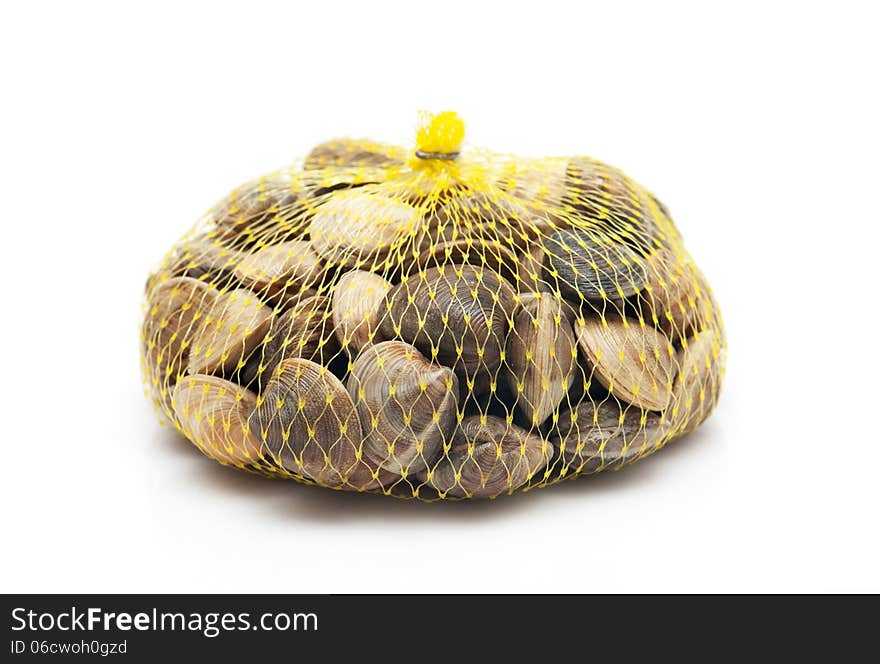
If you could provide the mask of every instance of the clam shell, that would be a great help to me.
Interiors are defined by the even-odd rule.
[[[196,374],[229,373],[237,369],[263,339],[270,326],[273,317],[271,309],[265,305],[248,289],[235,289],[215,296],[200,325],[193,335],[187,373]]]
[[[353,190],[363,186],[381,183],[387,180],[390,172],[385,168],[369,166],[356,166],[352,165],[322,169],[303,170],[295,175],[292,186],[295,192],[304,199],[306,210],[310,213],[316,212],[322,205],[336,197],[328,197],[328,194],[345,190]]]
[[[419,232],[421,215],[415,207],[401,201],[374,193],[344,192],[335,195],[319,207],[311,222],[310,235],[313,248],[328,264],[373,270],[381,270],[389,251],[401,252],[416,239]]]
[[[555,211],[562,207],[568,188],[568,160],[563,158],[536,159],[513,161],[499,180],[498,186],[539,210]]]
[[[204,312],[210,310],[219,292],[204,282],[188,277],[176,277],[156,284],[149,293],[148,306],[142,329],[145,363],[145,378],[155,399],[169,416],[172,412],[169,387],[174,385],[184,370],[189,354],[193,337],[203,321]]]
[[[705,330],[696,336],[688,339],[678,354],[679,373],[673,388],[669,419],[671,428],[677,437],[691,431],[707,418],[717,403],[720,391],[722,366],[721,357],[723,350],[717,334],[712,330]]]
[[[500,274],[506,278],[512,278],[517,262],[516,254],[510,249],[497,242],[493,245],[468,238],[462,237],[455,241],[441,242],[428,247],[420,254],[416,262],[416,268],[422,270],[456,264],[466,264],[490,269]]]
[[[466,264],[495,271],[519,291],[535,291],[542,275],[543,250],[539,244],[531,245],[528,250],[516,251],[496,239],[475,238],[461,236],[456,240],[435,243],[422,251],[413,264],[405,272],[412,276],[418,271],[447,265]]]
[[[238,246],[247,245],[255,239],[267,234],[276,216],[292,216],[292,211],[296,209],[299,196],[293,189],[291,177],[285,173],[278,173],[248,183],[234,190],[211,210],[210,216],[214,223],[214,230],[212,234],[216,239]]]
[[[260,442],[253,436],[248,428],[248,418],[257,401],[257,395],[236,384],[214,376],[197,374],[186,377],[174,387],[172,399],[174,412],[184,434],[206,455],[222,463],[239,466],[258,465],[263,459]]]
[[[406,150],[396,146],[365,140],[344,138],[323,142],[314,148],[304,160],[304,169],[318,169],[331,167],[352,166],[371,166],[380,167],[403,166],[408,156]]]
[[[450,449],[431,470],[422,473],[424,481],[438,491],[442,497],[448,496],[462,498],[491,498],[505,492],[509,493],[527,483],[545,467],[553,455],[553,446],[544,439],[500,418],[489,415],[465,418],[456,430]]]
[[[380,331],[385,339],[399,338],[415,346],[431,360],[455,368],[461,375],[474,376],[481,370],[493,373],[498,369],[510,326],[515,305],[513,289],[501,276],[491,270],[465,265],[445,265],[412,275],[391,289],[385,297],[386,314],[380,322]]]
[[[289,472],[314,481],[323,486],[353,490],[363,489],[373,484],[375,477],[372,470],[360,460],[361,428],[353,403],[342,383],[327,369],[313,362],[298,358],[288,358],[277,365],[249,420],[250,431],[262,442],[274,462]]]
[[[567,172],[567,202],[574,207],[575,216],[601,228],[613,240],[643,251],[648,251],[659,244],[656,239],[659,232],[649,209],[650,194],[620,171],[600,162],[579,156],[569,161]]]
[[[683,339],[698,331],[711,314],[706,308],[711,306],[701,287],[701,279],[688,259],[679,260],[669,252],[659,252],[648,259],[648,267],[649,279],[646,287],[640,294],[645,319],[664,331],[674,339]]]
[[[378,328],[380,308],[386,294],[393,285],[381,276],[366,271],[354,270],[343,275],[335,287],[332,297],[332,314],[335,333],[341,347],[354,356],[374,340]]]
[[[550,223],[548,215],[537,211],[535,203],[523,201],[500,190],[491,190],[484,193],[467,192],[453,197],[437,206],[429,215],[428,225],[433,228],[435,242],[454,242],[460,239],[471,239],[483,244],[501,245],[508,248],[521,248],[560,227],[556,224]]]
[[[545,251],[542,243],[536,242],[527,246],[515,261],[514,275],[511,283],[519,293],[534,292],[543,289],[544,284],[543,277],[543,264],[545,256]]]
[[[369,347],[362,351],[355,362],[348,380],[348,390],[355,404],[364,433],[363,454],[367,462],[405,477],[425,468],[439,457],[444,444],[449,443],[457,416],[459,383],[455,375],[450,369],[429,362],[416,348],[399,341],[387,341]]]
[[[654,412],[642,410],[611,398],[598,403],[587,400],[561,415],[555,433],[550,440],[560,452],[566,471],[581,473],[597,472],[609,467],[622,465],[656,449],[662,443],[667,430],[661,424],[661,416]]]
[[[330,299],[324,296],[313,296],[305,299],[280,315],[274,317],[260,344],[254,348],[246,364],[241,371],[240,382],[261,390],[280,362],[288,358],[298,358],[310,360],[320,364],[328,364],[340,351],[334,335],[330,309]]]
[[[294,289],[283,289],[272,301],[275,305],[275,312],[283,312],[294,308],[306,300],[319,294],[318,289],[310,288],[300,290]]]
[[[676,374],[676,360],[673,347],[667,337],[652,327],[640,325],[639,320],[622,317],[591,317],[576,320],[575,331],[579,346],[596,379],[615,396],[623,401],[648,410],[662,411],[668,406],[672,397],[672,384]]]
[[[313,251],[309,242],[302,240],[293,240],[279,244],[267,246],[241,258],[234,270],[235,276],[246,286],[263,298],[271,300],[284,293],[297,293],[314,285],[321,280],[323,273],[323,266],[319,257]]]
[[[209,279],[216,284],[226,274],[233,270],[247,254],[223,245],[218,239],[203,235],[199,235],[181,242],[163,264],[162,270],[175,276],[187,276],[196,278]]]
[[[571,323],[561,302],[549,294],[540,293],[523,302],[514,317],[513,330],[508,339],[506,359],[509,370],[504,374],[509,387],[517,397],[516,406],[533,426],[538,426],[556,409],[570,388],[576,366],[577,347]]]
[[[619,302],[645,288],[648,276],[645,259],[636,251],[627,245],[614,242],[594,232],[581,229],[559,231],[552,235],[545,244],[545,278],[552,288],[558,286],[564,296],[578,304],[583,300],[600,303],[606,301]]]
[[[578,311],[566,300],[557,298],[551,293],[541,290],[518,293],[516,300],[518,308],[532,307],[536,306],[535,301],[542,298],[549,298],[559,305],[562,313],[566,320],[573,326],[578,317]]]

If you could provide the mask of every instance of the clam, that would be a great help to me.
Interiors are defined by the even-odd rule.
[[[203,319],[193,335],[187,373],[194,374],[228,373],[237,369],[263,339],[272,321],[272,310],[261,302],[252,292],[246,289],[235,289],[215,296],[210,307],[205,310]]]
[[[257,396],[249,390],[229,381],[210,375],[197,374],[186,377],[175,386],[172,397],[173,409],[183,433],[206,455],[222,463],[240,466],[258,464],[263,460],[260,442],[248,429],[248,418],[257,401]]]
[[[596,472],[612,466],[622,465],[656,449],[663,441],[665,429],[661,426],[661,416],[655,412],[647,411],[622,403],[613,398],[598,402],[585,400],[573,409],[562,414],[550,440],[560,452],[565,468],[577,473]]]
[[[292,217],[299,197],[293,188],[291,177],[285,173],[278,173],[246,184],[233,191],[213,209],[210,215],[214,223],[214,236],[223,242],[228,242],[238,247],[250,244],[254,239],[266,234],[272,227],[272,223],[278,215],[285,217]]]
[[[302,358],[288,358],[279,363],[274,371],[249,420],[250,431],[266,447],[274,462],[289,472],[314,481],[323,486],[353,490],[366,488],[374,483],[376,475],[360,458],[362,431],[354,405],[343,384],[325,367]]]
[[[499,189],[493,189],[486,192],[467,192],[453,197],[438,205],[428,216],[428,224],[433,230],[434,242],[453,242],[460,239],[470,239],[479,244],[521,249],[543,236],[560,228],[559,220],[540,209],[535,201],[523,201]]]
[[[366,347],[355,362],[348,380],[348,390],[356,406],[364,434],[363,455],[367,462],[405,477],[423,469],[437,460],[445,444],[449,444],[457,415],[459,384],[453,370],[429,362],[414,346],[398,341],[388,341]]]
[[[656,244],[655,239],[659,232],[649,208],[649,194],[620,171],[595,160],[580,157],[569,160],[567,176],[567,201],[575,208],[576,216],[598,226],[615,241],[624,243],[647,252]]]
[[[607,301],[618,302],[641,291],[646,285],[648,276],[645,259],[635,250],[626,244],[618,243],[599,233],[582,229],[558,231],[548,238],[545,244],[545,277],[552,288],[558,286],[564,296],[578,304],[583,300],[600,303]]]
[[[289,358],[298,358],[310,360],[320,364],[328,364],[340,351],[333,332],[330,309],[330,300],[324,296],[312,296],[304,299],[288,310],[273,319],[260,344],[254,348],[246,364],[241,370],[240,382],[246,385],[253,385],[260,391],[281,360]]]
[[[247,254],[241,251],[224,246],[218,239],[202,234],[182,241],[166,259],[161,270],[173,276],[187,276],[204,280],[209,279],[215,283],[221,280],[223,276],[231,272]]]
[[[670,253],[663,251],[651,256],[648,260],[649,276],[647,286],[640,294],[640,299],[644,307],[645,318],[674,338],[683,339],[695,333],[701,327],[701,320],[708,314],[704,311],[708,302],[700,286],[694,266],[686,259],[678,259]]]
[[[365,140],[343,138],[329,141],[320,144],[313,149],[305,159],[304,169],[319,169],[331,167],[356,166],[372,166],[379,167],[404,166],[408,155],[405,150],[396,146]]]
[[[468,264],[478,268],[485,268],[496,272],[511,284],[524,283],[528,276],[518,276],[521,271],[526,272],[534,267],[528,264],[512,249],[495,239],[490,241],[484,239],[460,236],[457,240],[436,243],[423,250],[416,260],[414,266],[407,270],[411,275],[420,270],[458,264]],[[536,271],[540,275],[540,264]]]
[[[515,261],[514,278],[511,282],[520,293],[544,290],[546,285],[543,280],[543,265],[545,254],[544,245],[539,242],[528,244]]]
[[[281,291],[272,301],[275,305],[275,313],[282,312],[292,309],[296,307],[310,298],[318,295],[320,293],[315,288],[297,289],[292,289],[288,288]]]
[[[425,482],[440,492],[441,497],[478,498],[490,498],[505,492],[511,492],[527,483],[546,466],[553,454],[553,447],[548,441],[498,417],[489,415],[469,417],[463,420],[456,430],[449,451],[430,469],[421,474]]]
[[[174,385],[183,371],[190,351],[193,336],[202,322],[205,311],[210,310],[219,291],[204,282],[188,277],[175,277],[156,284],[150,289],[147,309],[142,330],[142,340],[145,352],[145,375],[154,396],[165,408],[166,414],[170,414],[171,407],[169,387]]]
[[[334,331],[342,348],[346,349],[354,356],[374,340],[378,327],[380,306],[392,284],[377,274],[359,270],[354,270],[343,275],[336,285],[332,297],[332,311]]]
[[[311,222],[310,235],[313,248],[328,264],[359,268],[378,269],[382,267],[388,254],[393,251],[404,251],[407,246],[412,243],[420,231],[420,213],[415,207],[399,200],[374,193],[355,192],[339,192],[318,208]]]
[[[662,411],[668,406],[672,397],[672,383],[676,374],[676,360],[673,347],[667,337],[652,327],[640,324],[638,320],[625,317],[610,317],[588,316],[575,322],[575,332],[579,346],[596,379],[619,399],[644,409]]]
[[[508,164],[505,173],[499,178],[498,186],[515,197],[539,209],[556,210],[562,207],[567,188],[568,170],[568,160],[561,158],[554,159],[522,160]]]
[[[444,265],[411,275],[390,290],[385,297],[386,314],[380,322],[379,330],[385,339],[398,338],[412,344],[433,361],[455,368],[461,374],[472,377],[480,371],[496,372],[500,364],[515,305],[513,288],[499,275],[493,271],[468,265]]]
[[[303,198],[303,208],[310,213],[314,213],[324,204],[336,196],[328,198],[328,194],[345,190],[353,190],[368,185],[382,183],[388,179],[390,171],[384,167],[364,166],[353,166],[304,170],[296,174],[293,185],[294,191]]]
[[[720,357],[722,350],[717,334],[712,330],[705,330],[696,336],[688,339],[680,351],[678,358],[679,373],[672,391],[672,405],[669,417],[671,427],[677,435],[683,435],[693,430],[709,415],[716,405],[719,394],[721,379],[721,364]]]
[[[468,264],[478,267],[484,267],[503,274],[513,275],[512,269],[516,266],[516,256],[512,250],[497,242],[494,245],[471,238],[461,237],[457,240],[436,243],[427,248],[421,253],[416,261],[416,267],[421,270],[455,264]]]
[[[570,320],[561,302],[550,294],[539,293],[522,303],[513,319],[513,329],[508,339],[506,359],[509,370],[505,375],[509,388],[517,397],[516,406],[533,426],[537,427],[556,409],[570,388],[576,366],[577,347]]]
[[[235,267],[234,274],[243,284],[265,299],[274,300],[277,296],[289,293],[297,293],[316,284],[323,277],[323,266],[320,259],[313,251],[309,242],[302,240],[292,240],[278,244],[267,246],[244,256]]]

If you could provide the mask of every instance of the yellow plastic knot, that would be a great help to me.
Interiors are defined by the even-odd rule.
[[[454,159],[459,154],[464,135],[464,123],[454,111],[445,111],[437,114],[421,113],[419,127],[416,140],[416,155],[423,159]]]

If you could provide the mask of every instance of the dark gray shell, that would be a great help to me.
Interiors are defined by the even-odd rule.
[[[591,302],[620,301],[641,291],[647,283],[648,273],[646,261],[638,251],[627,245],[610,241],[600,242],[595,234],[582,229],[556,231],[546,242],[544,263],[546,280],[552,287],[557,285],[565,297],[577,303],[583,298]]]

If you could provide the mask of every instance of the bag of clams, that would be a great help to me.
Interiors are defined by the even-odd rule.
[[[461,151],[464,125],[453,112],[422,116],[414,151],[364,140],[340,139],[317,145],[301,163],[245,184],[216,204],[168,253],[146,286],[142,339],[142,368],[147,392],[159,410],[209,458],[244,470],[340,490],[377,492],[422,500],[489,498],[623,466],[648,455],[695,428],[715,407],[724,370],[725,342],[720,315],[709,286],[686,250],[666,208],[654,195],[616,169],[586,157],[523,159],[476,150]]]

